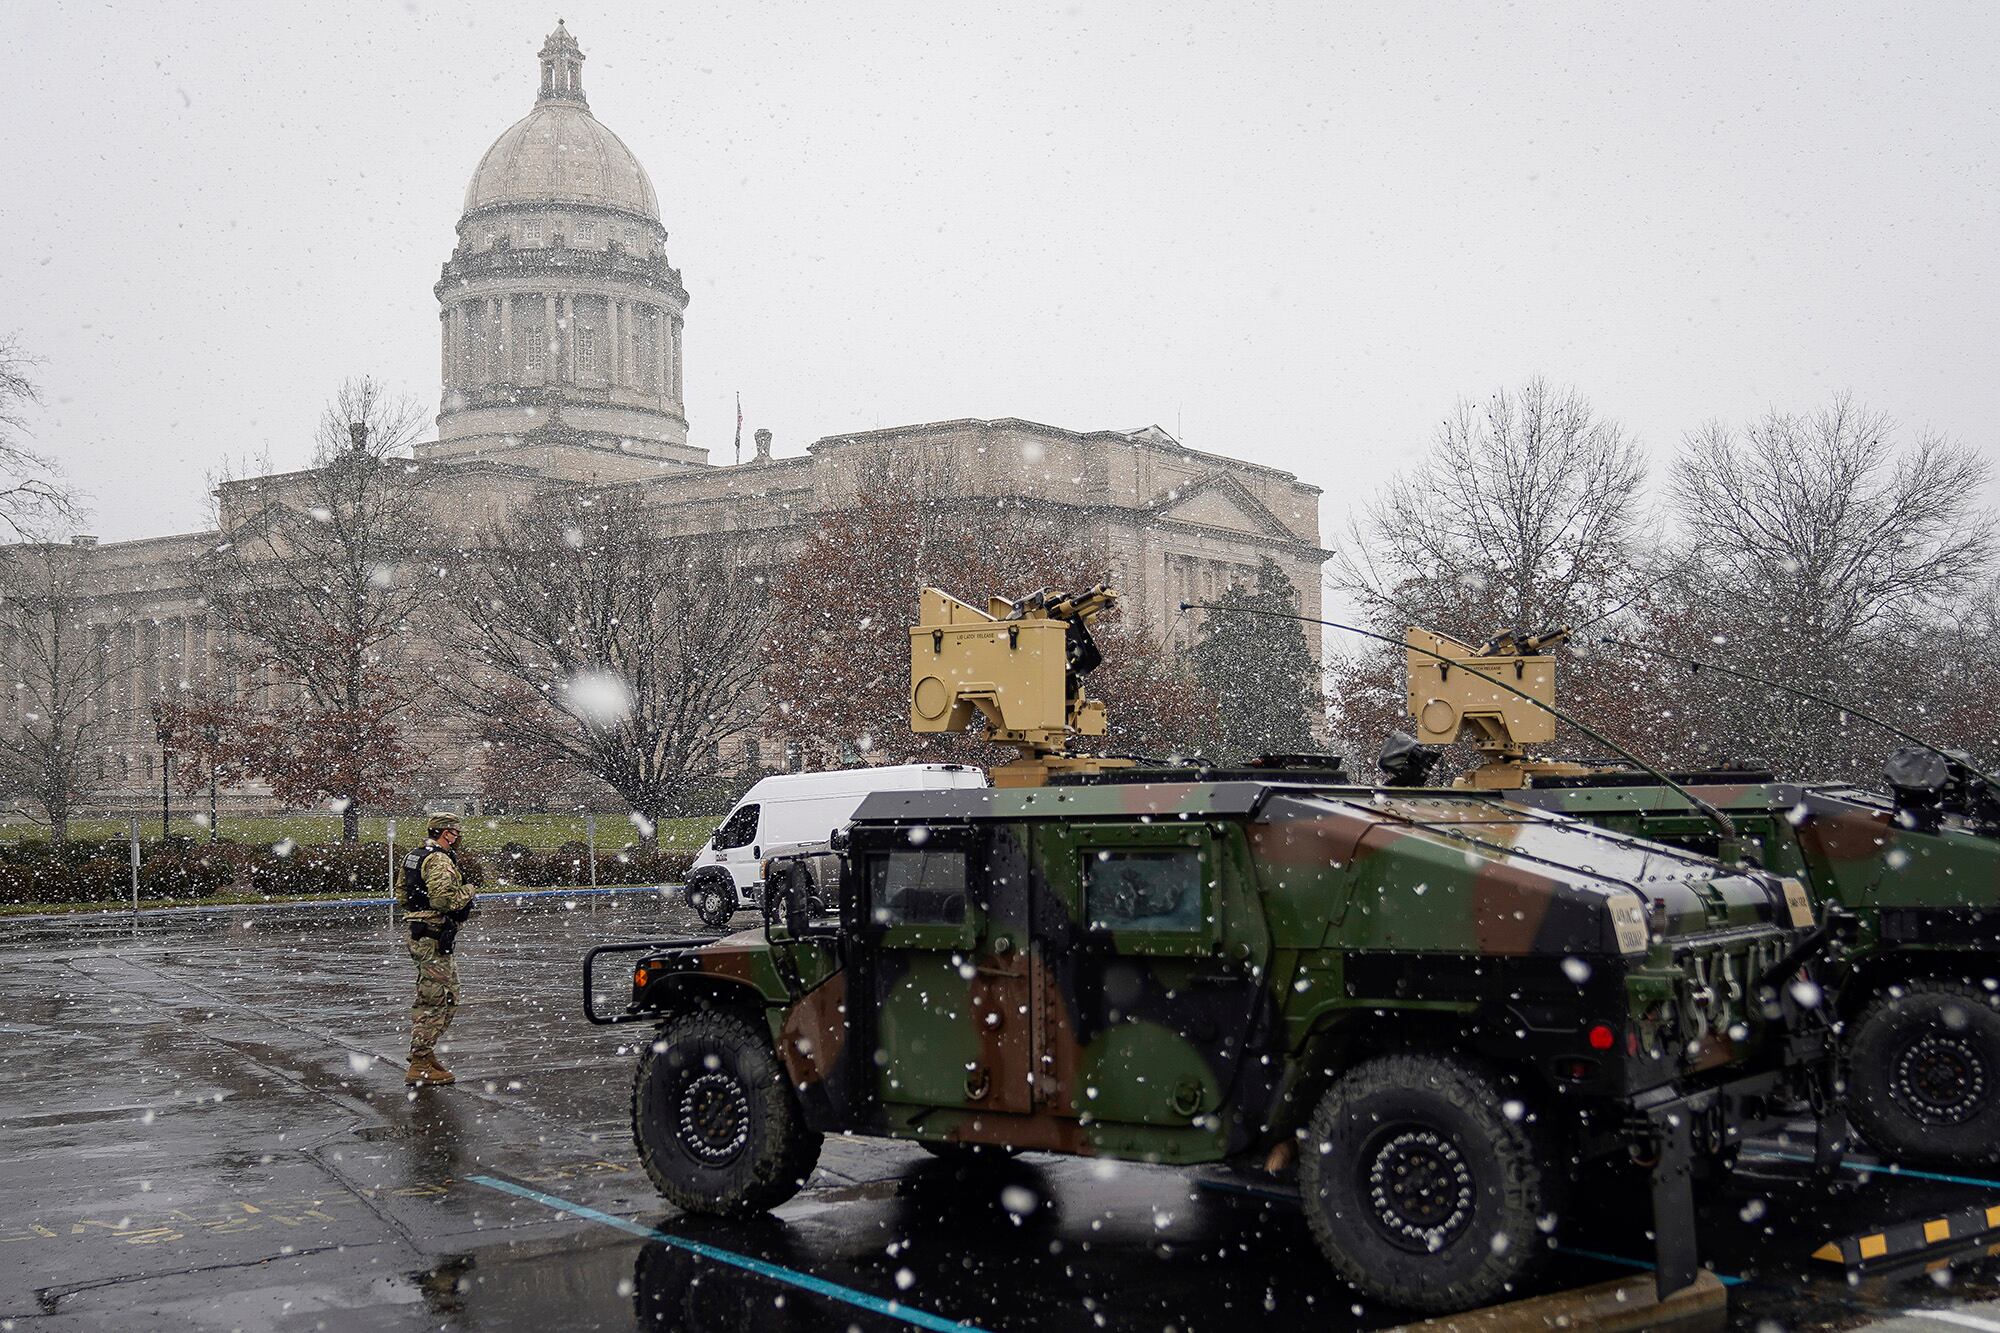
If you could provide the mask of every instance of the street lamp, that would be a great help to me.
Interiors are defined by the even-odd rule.
[[[155,723],[156,737],[162,752],[161,780],[162,822],[162,840],[170,836],[170,779],[173,755],[172,742],[172,728],[165,700],[155,701],[152,711]]]

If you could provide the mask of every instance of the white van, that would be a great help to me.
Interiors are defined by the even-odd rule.
[[[762,890],[764,860],[780,849],[786,853],[827,849],[833,831],[846,825],[864,799],[875,792],[929,790],[987,786],[986,774],[976,767],[954,764],[912,764],[775,775],[760,780],[742,797],[692,863],[687,882],[687,900],[706,925],[720,929],[740,906],[753,904]]]

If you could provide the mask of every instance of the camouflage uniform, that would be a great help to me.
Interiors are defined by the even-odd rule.
[[[413,929],[407,942],[410,956],[417,968],[417,989],[412,1011],[411,1061],[412,1081],[448,1082],[450,1077],[435,1060],[435,1048],[449,1024],[460,995],[455,960],[440,935],[454,932],[475,898],[475,890],[465,880],[454,855],[435,844],[436,827],[431,840],[412,859],[429,905],[406,911],[406,923],[423,928],[423,934]],[[408,909],[412,895],[406,879],[403,896]],[[419,1071],[437,1071],[420,1080]]]

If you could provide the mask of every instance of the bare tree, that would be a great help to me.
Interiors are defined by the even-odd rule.
[[[1993,518],[1978,506],[1991,469],[1974,451],[1927,432],[1898,447],[1895,422],[1842,396],[1811,415],[1772,413],[1740,431],[1716,422],[1689,436],[1671,471],[1670,490],[1683,531],[1683,570],[1648,600],[1653,637],[1689,650],[1719,655],[1822,693],[1911,718],[1920,706],[1948,712],[1957,684],[1933,690],[1931,677],[1965,652],[1988,613],[1982,599],[1996,552]],[[1753,687],[1715,682],[1686,690],[1677,716],[1682,745],[1707,757],[1748,754],[1803,777],[1871,777],[1886,743],[1880,735],[1831,710]]]
[[[40,389],[31,376],[36,360],[24,353],[13,335],[0,336],[0,527],[15,542],[43,539],[54,535],[54,528],[80,521],[81,513],[73,491],[62,481],[59,467],[51,459],[27,445],[26,406],[40,402]]]
[[[481,549],[467,553],[454,572],[450,596],[430,623],[442,660],[439,687],[494,742],[549,755],[605,783],[628,803],[648,844],[659,820],[683,811],[690,796],[717,776],[721,744],[752,729],[759,717],[757,681],[766,593],[753,565],[716,538],[664,536],[632,492],[547,492],[518,509]]]
[[[197,572],[206,597],[237,641],[240,673],[268,668],[277,688],[274,698],[253,702],[284,725],[269,729],[275,748],[249,761],[248,770],[290,793],[317,792],[342,810],[345,840],[356,840],[363,801],[400,789],[389,769],[414,759],[396,740],[396,718],[423,690],[408,651],[410,617],[423,596],[414,562],[433,539],[421,472],[403,453],[426,421],[423,407],[365,378],[347,381],[321,414],[312,468],[304,472],[224,483],[219,525],[224,540]],[[286,730],[304,728],[297,744],[285,744]]]
[[[1617,423],[1601,417],[1575,390],[1556,390],[1537,377],[1515,391],[1499,390],[1480,405],[1464,399],[1437,430],[1430,452],[1411,472],[1394,480],[1351,524],[1328,572],[1333,588],[1358,603],[1371,624],[1396,628],[1415,622],[1462,636],[1483,637],[1500,628],[1538,628],[1588,618],[1613,606],[1638,586],[1646,467],[1639,448]]]
[[[25,797],[41,808],[57,841],[67,840],[70,818],[103,784],[99,742],[109,726],[109,680],[104,645],[88,623],[92,602],[75,548],[41,544],[10,547],[0,568],[0,619],[15,701],[0,722],[0,781],[9,793]]]
[[[853,498],[812,518],[802,544],[772,570],[772,611],[765,653],[770,729],[829,762],[851,762],[864,756],[902,761],[1001,762],[1012,755],[973,733],[913,733],[908,723],[909,628],[925,584],[936,585],[982,606],[988,596],[1023,596],[1044,587],[1067,593],[1116,579],[1109,553],[1086,539],[1072,511],[1018,498],[971,497],[949,453],[882,447],[859,461]],[[1198,746],[1213,717],[1213,699],[1184,672],[1176,670],[1156,640],[1115,613],[1097,629],[1107,681],[1122,680],[1128,689],[1100,691],[1109,703],[1111,732],[1097,749],[1189,752]]]
[[[1517,390],[1501,390],[1479,404],[1464,399],[1438,428],[1430,450],[1412,470],[1394,480],[1351,522],[1328,570],[1330,591],[1355,605],[1369,628],[1398,637],[1411,624],[1436,629],[1477,644],[1502,629],[1539,629],[1600,619],[1639,594],[1660,574],[1645,510],[1646,464],[1637,445],[1616,422],[1600,417],[1584,397],[1535,377]],[[1383,645],[1349,642],[1328,663],[1330,727],[1346,750],[1368,754],[1390,728],[1407,727],[1403,654]],[[1612,702],[1614,682],[1575,675],[1576,701],[1588,706]]]
[[[1976,506],[1991,469],[1974,451],[1926,431],[1900,451],[1891,443],[1896,423],[1841,396],[1812,415],[1771,414],[1739,433],[1717,422],[1688,437],[1671,473],[1671,494],[1702,577],[1694,590],[1698,598],[1738,606],[1748,599],[1778,612],[1790,637],[1811,649],[1838,648],[1904,614],[1940,605],[1982,575],[1995,554],[1991,518]]]

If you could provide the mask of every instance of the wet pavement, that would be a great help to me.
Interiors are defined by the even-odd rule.
[[[411,1093],[401,1083],[412,975],[380,908],[317,905],[0,922],[0,1130],[0,1329],[899,1329],[967,1324],[987,1329],[1379,1328],[1399,1322],[1398,1312],[1365,1306],[1329,1275],[1294,1207],[1261,1183],[1041,1155],[962,1171],[903,1145],[830,1140],[810,1189],[769,1219],[727,1224],[673,1214],[637,1167],[626,1116],[637,1028],[593,1029],[579,1015],[577,960],[594,943],[689,933],[694,923],[675,898],[631,892],[489,904],[468,930],[459,956],[465,1003],[447,1041],[458,1086]],[[1908,1269],[1855,1281],[1811,1252],[1829,1239],[2000,1202],[2000,1180],[1913,1178],[1850,1164],[1831,1184],[1801,1178],[1797,1163],[1756,1162],[1705,1206],[1704,1255],[1732,1283],[1731,1323],[1742,1328],[2000,1329],[2000,1260],[1981,1256],[1930,1273]],[[1619,1276],[1647,1254],[1630,1181],[1583,1182],[1542,1291]]]

